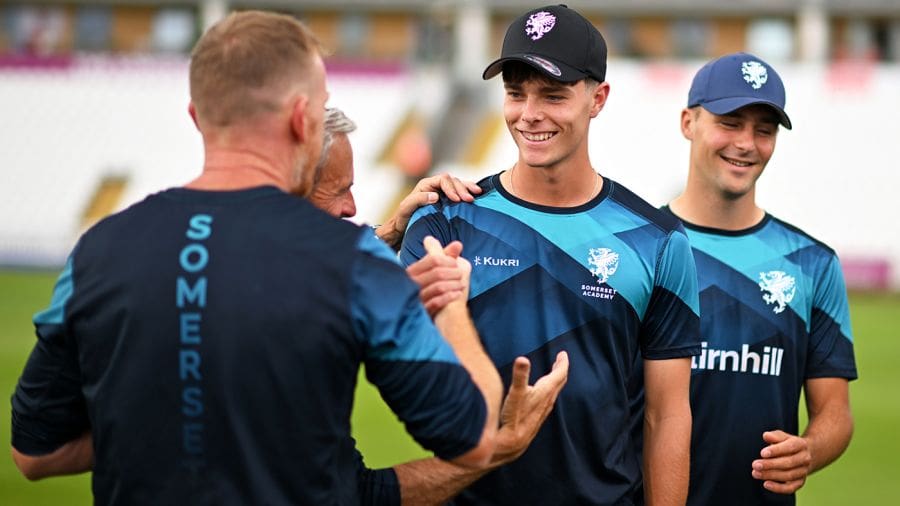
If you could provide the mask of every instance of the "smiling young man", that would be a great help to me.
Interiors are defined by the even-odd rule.
[[[830,248],[796,228],[766,213],[755,202],[756,183],[773,155],[780,124],[790,129],[792,124],[784,111],[785,91],[779,75],[767,63],[750,54],[736,52],[709,62],[695,75],[681,119],[682,135],[691,142],[688,180],[684,192],[670,203],[668,210],[683,221],[694,251],[700,283],[702,351],[692,364],[691,399],[694,418],[689,505],[728,504],[738,505],[795,504],[794,492],[804,485],[807,475],[836,459],[848,445],[853,431],[847,380],[857,378],[845,286],[837,257]],[[797,413],[801,389],[805,391],[810,424],[799,437]]]
[[[559,351],[567,350],[570,362],[569,378],[551,415],[520,459],[497,468],[468,487],[456,500],[456,504],[636,504],[683,504],[687,493],[691,420],[689,401],[690,356],[699,353],[698,303],[695,268],[686,235],[677,220],[659,211],[616,182],[595,172],[588,155],[589,125],[605,105],[611,88],[606,81],[606,44],[590,21],[564,6],[549,6],[526,12],[508,27],[500,58],[488,66],[483,76],[487,80],[501,73],[506,92],[503,109],[508,129],[518,147],[518,158],[509,169],[480,181],[483,192],[471,203],[442,201],[421,209],[413,217],[401,250],[401,260],[409,264],[426,254],[418,244],[426,235],[463,241],[465,258],[473,265],[469,306],[483,343],[508,386],[516,356],[525,355],[538,371],[547,370]],[[437,465],[426,473],[440,488],[447,484]],[[397,469],[402,484],[404,469]]]

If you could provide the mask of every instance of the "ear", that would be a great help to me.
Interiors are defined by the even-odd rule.
[[[198,122],[196,109],[193,103],[191,101],[188,106],[188,112],[194,124],[198,131],[200,131],[199,123]]]
[[[595,87],[592,93],[592,104],[590,117],[595,118],[604,107],[609,95],[610,89],[610,85],[606,82],[602,82]]]
[[[300,94],[295,100],[291,108],[290,119],[290,124],[291,132],[297,141],[300,143],[306,142],[309,134],[306,130],[308,123],[305,115],[308,107],[309,99],[305,94]]]
[[[689,108],[683,108],[681,115],[681,120],[680,125],[682,134],[687,140],[692,141],[694,136],[694,127],[696,120],[697,112]]]

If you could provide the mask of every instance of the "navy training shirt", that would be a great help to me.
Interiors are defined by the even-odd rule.
[[[95,458],[93,488],[96,504],[358,504],[371,490],[389,495],[397,491],[391,476],[368,480],[350,434],[350,415],[359,367],[364,363],[368,377],[419,443],[444,458],[454,458],[477,445],[487,416],[483,397],[429,319],[418,298],[418,290],[388,248],[367,229],[329,217],[305,201],[269,186],[239,191],[213,192],[174,189],[158,193],[94,226],[80,240],[58,280],[50,307],[34,317],[38,340],[13,396],[13,445],[24,454],[44,455],[87,430],[93,431]]]
[[[762,481],[751,477],[751,465],[765,445],[763,431],[781,430],[798,435],[798,405],[805,380],[824,377],[857,378],[845,283],[837,256],[829,247],[793,226],[767,214],[759,224],[741,231],[724,231],[683,222],[694,252],[699,277],[702,351],[692,362],[691,399],[693,417],[692,464],[688,505],[795,505],[795,495],[775,494],[764,489]]]
[[[569,378],[551,414],[526,452],[519,459],[485,476],[456,498],[456,504],[540,504],[544,505],[629,504],[642,502],[643,359],[685,358],[699,353],[699,328],[696,272],[687,238],[679,222],[659,211],[611,179],[605,177],[601,193],[591,201],[574,209],[533,205],[508,193],[499,183],[499,174],[480,181],[483,191],[472,204],[443,202],[421,208],[412,218],[401,252],[401,262],[408,264],[423,256],[422,238],[432,234],[444,244],[457,239],[464,244],[463,255],[473,264],[469,308],[482,340],[508,388],[513,360],[523,354],[532,362],[532,381],[549,371],[558,351],[568,351],[570,363]]]

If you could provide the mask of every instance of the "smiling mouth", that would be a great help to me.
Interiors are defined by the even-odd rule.
[[[743,161],[730,158],[723,156],[721,158],[728,163],[737,167],[744,168],[749,167],[755,164],[754,162]]]
[[[551,138],[557,134],[554,132],[546,132],[534,133],[530,132],[520,131],[521,135],[527,140],[536,142],[545,141]]]

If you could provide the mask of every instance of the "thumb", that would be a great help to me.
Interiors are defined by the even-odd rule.
[[[423,245],[427,254],[438,256],[444,256],[445,254],[443,248],[441,244],[437,239],[432,236],[426,236],[423,241]]]
[[[785,440],[790,436],[783,431],[779,430],[775,430],[773,431],[768,431],[764,432],[762,436],[764,441],[769,444],[775,444]]]
[[[456,258],[459,257],[462,252],[463,246],[461,242],[457,240],[458,241],[453,241],[448,244],[444,249],[444,253],[449,256]]]

